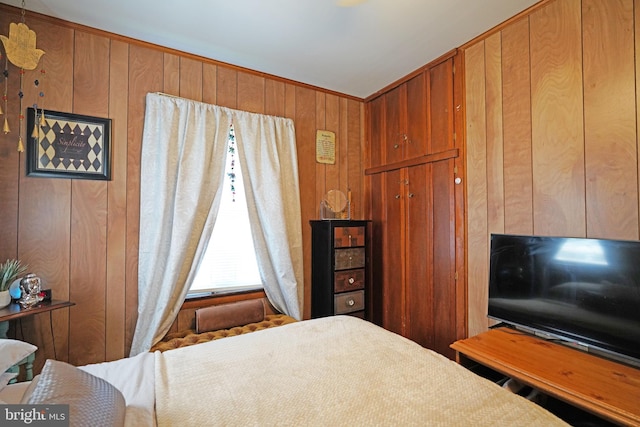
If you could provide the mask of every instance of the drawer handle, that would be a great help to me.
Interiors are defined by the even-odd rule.
[[[355,303],[354,299],[348,299],[350,300],[346,300],[346,304],[351,307],[355,305]]]
[[[353,277],[350,277],[348,280],[349,283],[352,284],[356,281],[355,280]]]

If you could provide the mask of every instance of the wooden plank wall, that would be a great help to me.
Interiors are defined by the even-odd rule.
[[[486,317],[488,278],[489,237],[491,233],[501,233],[596,237],[635,240],[639,238],[639,174],[637,132],[639,122],[637,109],[638,83],[636,41],[640,39],[640,0],[556,0],[541,3],[526,15],[507,23],[496,31],[464,46],[466,80],[467,214],[468,237],[467,246],[469,336],[485,331],[489,323]]]
[[[330,189],[352,190],[355,218],[362,218],[364,202],[363,185],[363,101],[358,99],[117,36],[32,13],[26,13],[26,24],[37,33],[37,46],[46,52],[38,69],[25,75],[25,108],[34,103],[38,96],[33,82],[41,67],[47,71],[39,90],[45,92],[44,109],[112,118],[113,122],[113,165],[111,182],[26,177],[24,154],[17,154],[18,70],[10,67],[8,116],[13,132],[0,135],[0,258],[19,257],[53,290],[54,298],[72,300],[76,306],[24,320],[13,328],[16,335],[39,346],[36,369],[49,357],[81,364],[117,359],[128,354],[136,320],[139,211],[140,157],[145,94],[157,91],[252,112],[289,117],[295,121],[299,164],[305,275],[304,315],[310,314],[310,219],[318,219],[318,204],[323,194]],[[336,165],[317,164],[315,160],[315,137],[317,128],[336,132]],[[20,22],[20,10],[0,4],[0,34],[8,34],[9,22]]]

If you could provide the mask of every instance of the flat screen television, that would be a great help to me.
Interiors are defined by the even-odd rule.
[[[636,366],[640,366],[640,241],[491,234],[488,304],[488,317],[547,339],[556,339],[580,349]]]

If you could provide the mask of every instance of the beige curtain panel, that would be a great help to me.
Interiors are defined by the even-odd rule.
[[[293,120],[240,111],[157,93],[147,94],[142,148],[140,203],[140,232],[138,278],[138,318],[132,344],[131,356],[148,350],[168,332],[187,294],[209,241],[220,202],[229,131],[232,122],[235,130],[237,153],[243,171],[253,238],[261,276],[267,297],[277,310],[301,320],[303,279],[301,222],[295,132]]]

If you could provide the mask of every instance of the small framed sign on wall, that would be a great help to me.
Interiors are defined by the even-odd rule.
[[[331,131],[325,130],[317,130],[316,135],[316,160],[318,163],[331,164],[335,164],[336,159],[335,156],[335,133]]]
[[[33,176],[102,180],[111,180],[111,119],[45,110],[36,110],[28,107],[27,114],[27,134],[29,135],[27,147],[27,176]]]

